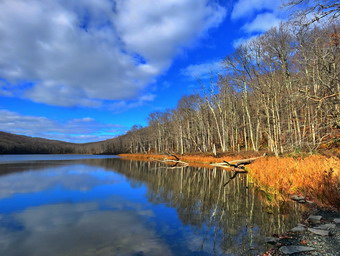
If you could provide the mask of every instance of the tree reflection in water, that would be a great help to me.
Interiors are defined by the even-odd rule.
[[[190,225],[200,230],[206,230],[205,236],[200,247],[204,247],[206,242],[213,242],[214,246],[213,250],[216,252],[222,249],[223,253],[241,255],[250,255],[249,250],[264,248],[264,238],[273,234],[283,233],[291,228],[299,221],[302,210],[300,206],[291,202],[273,202],[269,204],[256,188],[249,183],[247,174],[240,174],[227,185],[222,186],[232,177],[232,173],[218,168],[210,169],[206,168],[190,167],[171,169],[164,168],[163,163],[114,159],[104,160],[95,160],[96,164],[103,166],[108,170],[112,169],[124,175],[129,179],[132,186],[139,186],[143,184],[147,186],[147,197],[153,204],[163,204],[176,209],[178,216],[184,225]]]

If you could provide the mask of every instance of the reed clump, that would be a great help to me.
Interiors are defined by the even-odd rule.
[[[282,157],[283,158],[271,157],[260,158],[250,165],[248,169],[253,181],[262,188],[271,193],[276,193],[288,195],[293,194],[302,195],[315,201],[318,205],[325,206],[331,206],[340,209],[340,179],[339,175],[340,169],[339,159],[336,157],[327,157],[319,155],[312,155],[304,158]]]

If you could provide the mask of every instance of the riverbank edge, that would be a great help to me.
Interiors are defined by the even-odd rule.
[[[336,156],[325,156],[317,154],[288,154],[284,156],[279,157],[268,155],[246,166],[245,169],[249,174],[251,182],[269,196],[278,199],[282,199],[286,200],[292,197],[297,196],[304,198],[304,203],[315,203],[321,209],[340,210],[340,194],[338,190],[340,182],[340,159]],[[253,158],[261,156],[263,152],[259,152],[247,151],[240,154],[233,152],[219,156],[215,156],[211,154],[186,154],[182,155],[150,154],[145,154],[141,153],[135,154],[119,154],[119,156],[124,159],[148,161],[180,160],[191,166],[197,167],[214,168],[213,164]],[[279,167],[282,169],[280,175],[286,178],[291,176],[291,180],[296,181],[296,176],[303,180],[308,177],[312,183],[318,179],[318,182],[326,182],[323,187],[326,187],[328,194],[332,194],[331,188],[336,191],[335,198],[324,200],[321,198],[329,196],[323,191],[309,187],[314,184],[287,184],[283,187],[278,176],[273,176],[273,168],[278,169]],[[319,177],[310,177],[311,170],[319,169],[318,173],[313,173]],[[229,171],[234,171],[233,167],[226,167],[222,169]],[[313,195],[308,195],[307,191],[314,189]],[[262,177],[271,177],[266,180]],[[301,186],[295,189],[290,188],[299,186]],[[163,162],[170,164],[173,162]],[[309,164],[310,166],[303,166]]]
[[[271,244],[273,247],[267,251],[257,256],[282,256],[287,255],[304,256],[308,255],[319,256],[331,256],[340,255],[340,212],[335,210],[321,208],[316,205],[312,205],[303,215],[299,223],[297,223],[295,228],[289,230],[282,234],[275,234],[271,237],[267,237],[267,243]],[[305,248],[309,248],[305,252]]]

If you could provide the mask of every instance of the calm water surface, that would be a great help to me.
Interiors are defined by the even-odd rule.
[[[223,186],[230,178],[232,174],[223,170],[188,167],[184,168],[168,168],[160,163],[147,163],[102,156],[64,156],[60,155],[30,156],[0,156],[0,255],[13,256],[43,256],[144,255],[256,255],[266,249],[264,241],[265,236],[286,231],[295,225],[300,217],[298,206],[290,203],[278,204],[268,201],[264,195],[252,188],[246,175],[240,175]]]

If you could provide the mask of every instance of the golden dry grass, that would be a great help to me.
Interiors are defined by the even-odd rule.
[[[309,197],[320,205],[327,206],[340,207],[340,168],[339,159],[335,157],[328,157],[317,155],[313,155],[305,158],[299,158],[285,157],[281,158],[271,157],[262,158],[257,160],[249,166],[249,172],[254,182],[264,188],[269,192],[273,193],[290,194],[297,194]]]
[[[163,159],[167,156],[165,155],[149,154],[119,154],[119,156],[123,158],[127,158],[133,160],[150,160],[159,159]]]

